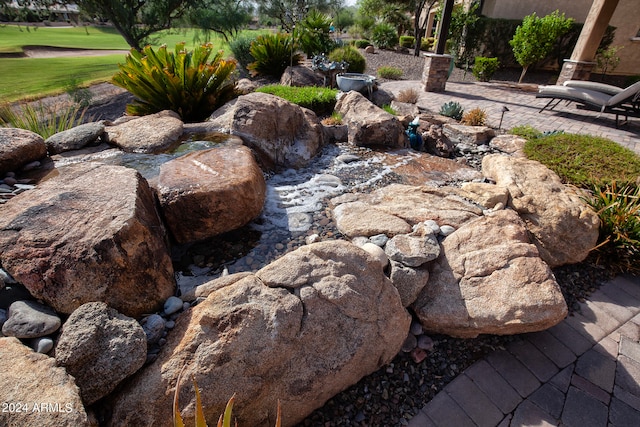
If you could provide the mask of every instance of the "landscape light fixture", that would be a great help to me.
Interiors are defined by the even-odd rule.
[[[499,126],[499,131],[501,128],[501,127],[503,120],[504,114],[509,111],[510,111],[505,105],[504,107],[503,105],[502,110],[501,118]]]

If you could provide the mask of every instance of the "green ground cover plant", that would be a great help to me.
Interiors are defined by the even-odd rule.
[[[387,66],[382,66],[377,69],[377,73],[379,77],[392,80],[399,80],[402,76],[404,72],[400,69],[395,67]]]
[[[585,190],[584,200],[597,212],[601,223],[598,244],[594,251],[597,262],[619,272],[640,273],[640,156],[612,141],[601,137],[560,133],[544,134],[529,126],[523,126],[511,131],[528,139],[523,150],[528,158],[539,161],[557,173],[565,183],[575,185]]]
[[[275,84],[259,87],[257,91],[278,96],[287,100],[299,106],[313,110],[316,114],[320,116],[328,114],[332,112],[335,106],[336,101],[337,89],[333,89],[322,87],[309,86],[303,87],[295,87]]]

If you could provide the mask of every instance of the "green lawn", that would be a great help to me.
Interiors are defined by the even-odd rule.
[[[86,84],[108,81],[117,70],[117,63],[124,63],[124,55],[108,55],[103,56],[47,58],[0,58],[0,102],[11,102],[23,99],[35,98],[63,92],[71,80]],[[16,25],[0,26],[0,52],[21,52],[23,46],[48,46],[93,49],[128,49],[128,46],[117,32],[111,28],[89,27],[54,28],[50,27],[22,27],[22,32]],[[196,39],[198,34],[195,30],[171,30],[158,33],[153,42],[154,45],[166,44],[170,47],[184,40],[188,47],[204,41]],[[227,57],[232,55],[228,45],[221,37],[213,36],[211,41],[217,49],[222,49]]]

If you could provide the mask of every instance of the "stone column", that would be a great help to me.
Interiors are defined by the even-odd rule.
[[[451,62],[453,60],[451,55],[427,53],[429,54],[425,54],[425,62],[422,77],[422,82],[424,85],[424,90],[428,92],[444,92],[449,73]]]
[[[572,54],[571,59],[565,60],[560,75],[556,84],[561,84],[570,79],[579,80],[588,80],[595,63],[593,62],[596,52],[612,16],[617,6],[619,0],[593,0],[592,6],[586,19],[582,30]]]

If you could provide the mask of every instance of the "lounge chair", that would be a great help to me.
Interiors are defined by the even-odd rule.
[[[610,113],[616,115],[616,127],[627,122],[629,116],[636,117],[640,117],[640,82],[637,82],[630,86],[613,95],[586,88],[561,85],[540,86],[536,97],[541,98],[552,98],[539,112],[546,110],[544,109],[553,110],[561,101],[576,102],[580,107],[598,111],[601,113]],[[624,116],[625,122],[620,122],[619,117]]]
[[[623,91],[624,89],[617,86],[607,84],[598,82],[587,81],[583,80],[568,80],[563,83],[564,86],[593,90],[607,94],[611,95],[615,95]]]

